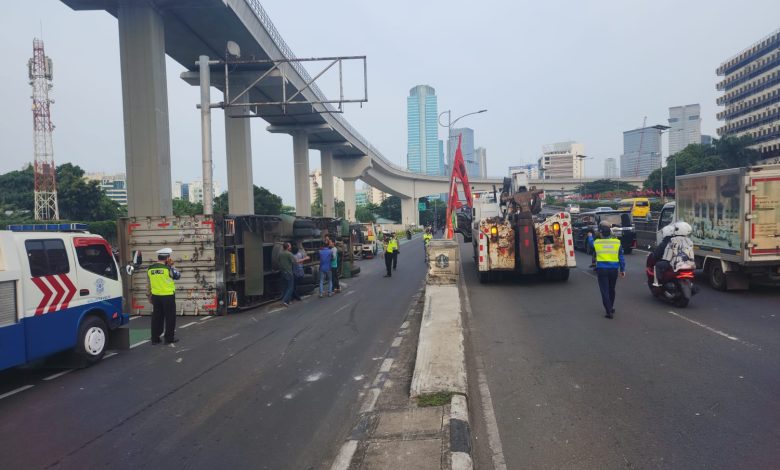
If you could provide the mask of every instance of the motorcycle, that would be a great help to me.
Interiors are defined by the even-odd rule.
[[[683,308],[687,307],[691,299],[698,291],[698,287],[694,285],[694,269],[681,269],[675,272],[670,265],[661,272],[658,279],[659,286],[654,285],[655,279],[654,272],[656,264],[655,254],[651,253],[647,256],[646,267],[647,282],[652,295],[668,302],[678,307]]]

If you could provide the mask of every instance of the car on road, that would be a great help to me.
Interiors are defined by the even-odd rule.
[[[629,211],[613,211],[597,211],[587,212],[576,215],[572,217],[573,240],[574,248],[583,251],[588,251],[587,244],[587,233],[591,231],[594,235],[598,233],[598,226],[603,222],[608,223],[612,228],[614,235],[621,240],[621,244],[625,254],[630,254],[636,246],[636,233],[633,224],[633,219]]]
[[[580,206],[577,204],[567,204],[565,210],[571,214],[579,214],[580,212]]]
[[[594,212],[602,212],[609,211],[613,211],[615,210],[611,207],[607,206],[600,206],[595,209]]]

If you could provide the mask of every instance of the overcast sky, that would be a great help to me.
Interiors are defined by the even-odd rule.
[[[459,122],[475,129],[475,145],[487,147],[488,175],[504,175],[509,165],[536,161],[544,144],[574,139],[585,145],[587,176],[602,176],[604,158],[621,155],[623,130],[640,127],[646,115],[648,125],[667,123],[668,107],[699,102],[702,108],[702,133],[715,135],[717,65],[780,27],[779,0],[666,0],[408,1],[381,2],[361,0],[271,0],[261,2],[297,56],[368,55],[368,104],[348,106],[345,117],[391,161],[406,164],[406,98],[411,87],[425,83],[436,88],[440,111],[451,109],[454,116],[487,107],[488,112]],[[0,173],[20,168],[33,159],[33,146],[27,61],[32,54],[32,38],[42,35],[55,72],[52,113],[55,161],[76,163],[87,171],[124,172],[122,107],[116,19],[104,12],[75,12],[57,0],[31,0],[22,2],[4,2],[0,28],[3,64],[0,68],[0,99],[4,112],[0,129]],[[167,67],[173,179],[187,181],[200,177],[199,93],[178,78],[184,68],[169,59]],[[291,137],[265,132],[266,122],[253,118],[254,183],[282,196],[286,204],[294,204]],[[216,180],[226,187],[223,112],[215,111],[212,129]],[[347,94],[362,94],[362,83],[348,82]],[[311,151],[311,168],[319,167],[319,152]]]

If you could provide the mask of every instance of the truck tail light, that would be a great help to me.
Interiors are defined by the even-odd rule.
[[[497,231],[497,226],[493,226],[490,228],[490,232],[492,236],[497,236],[498,230]]]
[[[556,222],[554,222],[553,225],[553,231],[555,236],[558,237],[561,235],[561,227],[560,223]]]

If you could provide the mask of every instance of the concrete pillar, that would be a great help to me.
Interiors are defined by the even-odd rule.
[[[419,216],[417,204],[417,198],[407,197],[401,197],[401,208],[402,218],[401,223],[406,226],[413,225],[417,225]]]
[[[128,198],[128,216],[172,215],[172,187],[171,176],[164,29],[163,19],[150,3],[130,0],[120,0],[118,10],[118,20],[123,106]]]
[[[355,186],[356,179],[343,179],[344,183],[344,188],[345,218],[349,221],[355,221],[356,201],[356,191]]]
[[[254,214],[254,201],[251,140],[250,119],[241,116],[248,116],[250,110],[246,107],[230,107],[225,109],[225,125],[227,172],[229,212],[236,215],[247,214]],[[249,95],[245,94],[235,104],[249,103]]]
[[[311,216],[311,201],[310,194],[308,140],[308,134],[306,130],[296,130],[292,132],[293,140],[294,166],[295,202],[296,215],[301,216]]]
[[[333,154],[332,149],[324,148],[321,151],[322,192],[322,200],[323,216],[328,217],[335,217],[335,198],[334,191],[333,168]]]

